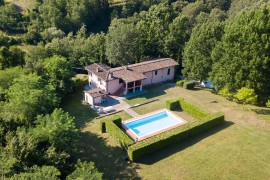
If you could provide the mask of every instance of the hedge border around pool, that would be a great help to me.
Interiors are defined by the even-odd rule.
[[[182,98],[178,98],[166,101],[166,105],[167,109],[172,110],[176,110],[174,109],[180,108],[187,113],[191,115],[197,119],[196,121],[188,123],[173,129],[157,135],[136,143],[128,147],[128,155],[130,160],[135,161],[146,155],[153,153],[170,145],[178,142],[182,140],[196,135],[202,132],[204,132],[216,126],[220,125],[225,122],[224,114],[220,112],[214,114],[210,114],[202,110],[196,106],[192,104],[187,102]]]
[[[224,115],[221,113],[217,113],[208,116],[203,119],[188,123],[173,129],[157,135],[139,142],[128,147],[128,154],[129,158],[131,161],[135,161],[146,155],[153,153],[166,147],[174,143],[176,143],[189,137],[195,136],[196,135],[202,132],[204,132],[212,128],[213,127],[220,125],[224,122]]]
[[[114,140],[118,142],[119,145],[123,148],[127,149],[130,145],[134,144],[134,142],[121,128],[121,123],[122,119],[120,116],[116,115],[112,116],[110,116],[100,121],[100,129],[102,133],[108,132],[106,133],[108,133],[112,136]]]

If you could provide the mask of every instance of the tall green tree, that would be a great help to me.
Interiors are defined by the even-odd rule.
[[[24,57],[25,53],[22,50],[15,46],[12,46],[8,48],[4,46],[3,45],[0,49],[0,70],[2,70],[6,68],[12,67],[20,65],[20,66],[24,65]]]
[[[44,62],[45,76],[47,77],[49,82],[55,86],[57,90],[60,94],[62,96],[67,94],[71,88],[72,86],[71,82],[72,84],[71,78],[74,74],[69,63],[66,58],[60,56],[54,55],[53,57],[45,59]]]
[[[61,173],[58,169],[53,166],[44,166],[40,167],[36,165],[34,166],[26,169],[26,172],[18,173],[20,174],[15,174],[15,175],[11,177],[11,179],[16,180],[22,179],[35,180],[39,179],[48,180],[59,180],[60,178]]]
[[[59,101],[58,97],[56,95],[55,90],[52,86],[47,84],[41,77],[34,74],[27,75],[22,75],[14,80],[13,86],[10,86],[9,91],[7,95],[8,102],[6,102],[1,110],[1,118],[6,122],[13,122],[16,124],[31,124],[37,115],[47,113],[53,110],[53,108],[57,106]]]
[[[183,62],[183,75],[189,77],[193,78],[198,79],[201,81],[207,79],[209,75],[208,75],[211,71],[213,62],[211,58],[211,54],[213,49],[221,38],[224,32],[224,27],[223,23],[217,22],[213,23],[206,23],[197,26],[193,29],[190,40],[187,43],[184,49]]]
[[[225,28],[225,33],[220,43],[213,49],[212,57],[215,63],[211,74],[211,78],[218,89],[221,89],[227,86],[231,91],[235,91],[243,87],[254,89],[256,94],[260,96],[264,94],[270,94],[270,80],[269,76],[270,72],[270,58],[269,54],[270,48],[269,44],[270,40],[270,35],[269,31],[270,25],[270,10],[266,7],[262,7],[262,8],[248,12],[243,12],[235,18],[233,22],[228,23]]]
[[[188,18],[187,17],[177,16],[170,25],[170,27],[169,25],[170,31],[165,40],[165,51],[168,56],[174,58],[180,65],[182,60],[182,55],[185,43],[187,42],[190,36],[191,32],[191,25]]]
[[[93,162],[87,163],[89,162],[83,162],[80,160],[78,160],[77,164],[75,166],[76,169],[69,175],[68,175],[67,179],[70,180],[78,180],[82,179],[95,180],[101,180],[102,178],[102,173],[99,172],[95,167]]]
[[[165,39],[166,37],[169,32],[169,25],[172,21],[174,16],[173,12],[169,6],[164,4],[158,4],[160,5],[155,5],[150,7],[148,11],[144,11],[142,12],[136,17],[137,19],[136,27],[139,32],[141,36],[142,43],[141,47],[142,51],[144,57],[155,57],[164,56],[165,52],[164,53]]]
[[[4,70],[0,70],[0,101],[5,100],[5,96],[7,95],[9,88],[13,83],[13,81],[14,79],[19,77],[25,73],[24,69],[20,67],[15,67],[11,68],[8,68]]]
[[[131,63],[133,63],[140,59],[140,36],[134,25],[130,24],[127,24],[121,23],[116,27],[111,27],[106,37],[106,55],[110,63],[117,65],[125,65]]]
[[[14,4],[10,3],[3,6],[0,6],[0,30],[10,32],[8,33],[17,32],[23,32],[26,26],[27,21],[19,11],[18,9]]]

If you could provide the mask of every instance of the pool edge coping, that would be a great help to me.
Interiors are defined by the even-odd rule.
[[[188,123],[188,121],[184,119],[180,116],[176,114],[170,110],[166,108],[163,108],[158,110],[145,114],[135,117],[128,120],[121,121],[121,125],[125,130],[126,133],[133,139],[135,143],[151,137],[156,135],[167,131],[175,128],[179,126],[181,126],[187,123]],[[163,111],[167,111],[171,115],[182,121],[182,122],[179,123],[168,127],[160,130],[153,133],[151,133],[142,137],[139,137],[138,135],[125,125],[125,123],[127,123],[135,121],[143,117],[148,117],[154,114],[156,114]]]

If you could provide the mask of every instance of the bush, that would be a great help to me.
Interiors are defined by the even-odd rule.
[[[120,116],[114,115],[116,116],[110,116],[100,121],[100,126],[101,132],[106,132],[108,133],[112,136],[115,141],[117,141],[120,146],[126,149],[128,149],[126,148],[134,143],[129,137],[121,128],[121,120],[122,120]]]
[[[225,97],[230,100],[232,100],[234,95],[233,95],[227,87],[224,88],[218,92],[218,94]]]
[[[185,101],[184,99],[180,98],[178,99],[180,106],[180,108],[185,112],[189,114],[198,119],[202,119],[209,115],[210,114],[202,110],[196,106],[195,106],[192,104]]]
[[[266,102],[266,106],[269,107],[270,107],[270,99]]]
[[[128,155],[130,159],[130,160],[134,161],[148,154],[149,154],[153,153],[170,145],[178,142],[189,137],[196,135],[199,133],[206,131],[214,127],[223,123],[224,121],[224,115],[221,113],[216,113],[216,114],[205,117],[204,119],[192,122],[186,124],[160,134],[139,142],[135,144],[128,147]]]
[[[119,120],[121,121],[121,117],[117,115],[112,115],[114,116],[108,116],[104,117],[101,119],[100,120],[99,128],[101,132],[102,133],[106,133],[106,122],[110,121]]]
[[[178,86],[181,87],[179,86],[183,87],[183,85],[186,81],[187,83],[187,80],[180,80],[176,82],[176,86]]]
[[[236,100],[241,102],[245,104],[256,104],[257,102],[257,95],[255,93],[254,89],[251,89],[243,87],[239,90],[238,91],[236,95],[234,95],[234,97]]]
[[[170,110],[173,110],[179,108],[179,99],[175,99],[171,100],[167,100],[166,103],[166,108]]]
[[[183,84],[183,88],[188,89],[194,89],[195,85],[195,82],[184,82]]]

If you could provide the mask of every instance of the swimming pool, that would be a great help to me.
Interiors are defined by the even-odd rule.
[[[155,135],[166,131],[184,124],[188,122],[176,115],[172,112],[166,109],[163,109],[150,114],[148,114],[138,118],[134,118],[130,120],[124,121],[122,122],[122,126],[133,140],[136,141],[140,141]]]

